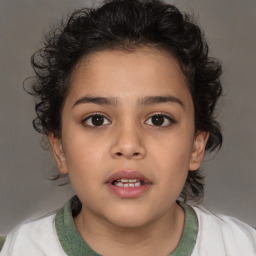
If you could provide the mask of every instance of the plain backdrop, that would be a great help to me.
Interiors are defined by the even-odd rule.
[[[74,194],[70,185],[60,187],[47,179],[55,167],[50,152],[44,151],[40,146],[41,137],[33,130],[31,122],[35,115],[34,111],[33,98],[25,93],[22,87],[23,80],[33,74],[30,65],[30,57],[42,44],[42,34],[48,31],[50,25],[58,23],[63,15],[67,15],[75,8],[87,6],[97,6],[99,1],[73,0],[0,0],[0,83],[1,87],[0,100],[0,222],[0,233],[5,234],[20,222],[43,215],[60,207]],[[224,143],[220,152],[207,157],[203,165],[203,169],[206,176],[206,188],[204,205],[212,210],[237,217],[256,227],[255,215],[256,211],[256,169],[255,165],[256,155],[256,109],[255,105],[256,87],[256,0],[178,0],[169,2],[177,5],[180,9],[193,14],[205,33],[209,43],[212,55],[221,59],[224,67],[223,83],[225,95],[218,107],[219,119],[223,127]]]

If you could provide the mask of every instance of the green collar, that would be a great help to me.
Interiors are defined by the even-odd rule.
[[[71,205],[72,199],[65,204],[63,208],[59,210],[55,218],[55,224],[58,236],[61,244],[63,248],[67,255],[72,256],[101,256],[99,254],[89,247],[89,246],[83,239],[77,229],[74,223],[71,211]],[[179,203],[183,208],[185,212],[185,222],[183,231],[182,236],[179,243],[177,247],[169,256],[181,256],[179,255],[187,256],[191,255],[196,242],[197,235],[198,231],[198,224],[197,217],[192,207],[188,205],[183,203]]]
[[[7,237],[0,237],[0,253],[1,251],[1,250],[5,242],[6,238]]]

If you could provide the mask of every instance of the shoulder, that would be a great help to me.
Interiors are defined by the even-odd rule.
[[[235,218],[219,214],[213,213],[206,209],[202,207],[193,207],[198,219],[198,223],[199,227],[197,241],[195,249],[198,252],[194,255],[200,255],[204,252],[204,255],[228,255],[237,256],[244,255],[251,256],[256,255],[256,230],[245,223],[242,222]]]
[[[1,252],[1,256],[6,256],[4,255],[13,256],[19,255],[19,256],[31,255],[39,256],[44,255],[66,255],[62,249],[56,232],[55,225],[55,218],[56,214],[52,214],[43,218],[24,224],[23,224],[13,230],[7,237],[5,243]]]

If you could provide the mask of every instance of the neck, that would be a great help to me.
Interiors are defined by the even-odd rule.
[[[143,226],[132,228],[127,228],[118,226],[111,223],[99,216],[96,216],[87,209],[83,207],[81,212],[74,220],[77,227],[81,235],[88,245],[97,252],[103,255],[121,255],[126,256],[131,255],[135,256],[140,255],[169,255],[177,246],[181,237],[184,225],[185,217],[184,211],[179,205],[175,204],[175,206],[157,219],[143,225]]]

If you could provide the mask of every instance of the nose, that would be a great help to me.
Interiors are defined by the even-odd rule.
[[[110,150],[111,154],[113,158],[119,158],[134,159],[138,160],[144,158],[146,154],[146,150],[145,146],[143,142],[144,141],[142,132],[135,126],[131,126],[129,127],[120,127],[119,126],[118,131],[115,131],[113,143]]]

